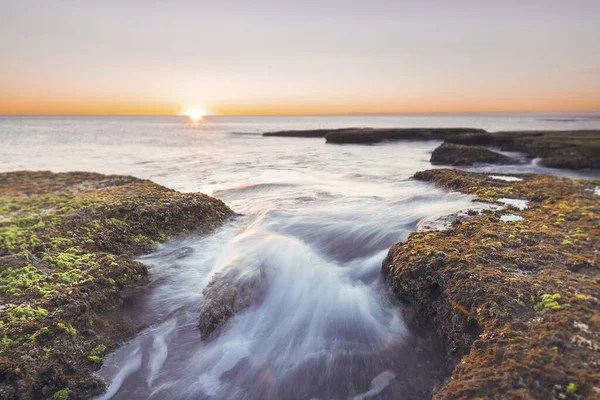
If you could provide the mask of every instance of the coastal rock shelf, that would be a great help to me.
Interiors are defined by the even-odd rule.
[[[598,254],[600,247],[600,204],[591,189],[599,183],[535,175],[519,175],[522,181],[506,182],[484,174],[442,169],[416,173],[415,179],[476,196],[476,201],[495,202],[503,198],[527,200],[529,207],[525,209],[512,208],[512,215],[520,216],[511,222],[500,222],[503,210],[490,210],[443,231],[411,233],[407,241],[392,246],[383,264],[383,272],[392,291],[406,307],[406,316],[412,324],[431,326],[447,343],[447,357],[457,365],[450,378],[435,394],[435,399],[476,398],[598,398],[600,394],[600,288],[598,284],[600,273]]]
[[[338,144],[372,144],[386,141],[407,140],[417,141],[430,140],[440,140],[462,146],[485,146],[507,151],[521,152],[530,158],[540,158],[543,166],[555,168],[580,169],[600,169],[600,130],[548,131],[522,131],[488,132],[482,129],[468,128],[343,128],[341,129],[292,130],[263,133],[264,137],[290,137],[325,138],[327,143]],[[443,154],[448,156],[432,159],[436,164],[453,165],[470,165],[475,162],[504,164],[517,162],[496,152],[497,156],[491,154],[481,157],[467,157],[474,159],[464,164],[465,147],[453,147],[453,155],[448,152],[450,148],[447,144],[445,148],[438,148],[438,155]],[[477,147],[477,153],[482,153],[481,147]],[[486,149],[492,153],[494,149]]]
[[[112,176],[90,173],[13,172],[0,174],[0,355],[0,399],[64,398],[88,398],[103,391],[105,383],[93,375],[106,352],[137,333],[142,328],[119,312],[119,306],[131,291],[145,283],[146,267],[131,257],[152,251],[158,242],[182,233],[207,233],[235,215],[222,201],[197,193],[179,193],[149,181],[126,176]]]
[[[448,143],[443,143],[432,152],[430,162],[435,165],[471,166],[477,163],[500,164],[517,164],[518,161],[504,155],[480,146],[471,146]]]
[[[486,133],[484,129],[466,128],[343,128],[337,129],[299,130],[269,132],[263,133],[264,137],[324,137],[328,143],[334,143],[338,144],[349,143],[357,143],[364,144],[377,143],[389,140],[442,140],[451,135]]]
[[[488,133],[464,134],[446,137],[446,141],[458,144],[469,145],[479,145],[497,147],[504,151],[521,151],[531,158],[540,158],[542,165],[555,168],[583,169],[585,168],[596,169],[600,168],[600,130],[575,130],[573,131],[512,131]]]

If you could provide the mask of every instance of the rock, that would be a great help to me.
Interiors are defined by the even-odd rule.
[[[479,215],[443,231],[411,233],[406,241],[393,246],[384,261],[382,271],[391,290],[410,312],[404,315],[410,325],[430,325],[446,343],[448,362],[455,367],[450,376],[434,395],[434,399],[491,398],[575,398],[565,389],[576,385],[579,398],[597,398],[593,388],[600,386],[596,361],[600,347],[600,310],[598,306],[600,270],[593,264],[600,246],[599,205],[596,196],[589,190],[596,183],[541,175],[521,175],[522,181],[505,182],[492,179],[486,174],[448,169],[437,169],[417,173],[413,178],[476,196],[479,201],[494,202],[508,194],[515,198],[531,198],[541,191],[549,196],[538,206],[519,211],[526,218],[517,224],[497,223],[501,210]]]
[[[406,140],[417,140],[421,141],[432,140],[444,140],[447,136],[470,133],[485,133],[483,129],[465,128],[379,128],[375,129],[360,129],[339,131],[328,133],[325,137],[327,143],[342,144],[360,144],[377,143],[383,141]]]
[[[444,139],[448,142],[466,145],[481,145],[485,146],[494,144],[495,142],[494,133],[468,133],[466,134],[450,135]]]
[[[584,169],[600,169],[600,146],[596,147],[588,147],[579,146],[575,147],[568,147],[555,150],[541,160],[541,164],[547,167],[553,168]]]
[[[231,318],[244,309],[249,307],[259,301],[266,289],[266,282],[264,270],[242,271],[235,266],[227,269],[226,271],[216,274],[203,291],[204,301],[200,310],[198,327],[203,340],[207,340],[213,337],[224,324]]]
[[[325,137],[327,143],[344,144],[369,144],[381,142],[383,140],[377,131],[370,129],[362,129],[358,130],[353,130],[343,131],[328,133]]]
[[[477,163],[500,164],[512,164],[517,162],[508,157],[480,146],[471,146],[448,143],[444,143],[434,150],[431,156],[430,162],[435,165],[469,166]]]
[[[327,134],[335,132],[348,131],[360,130],[362,128],[344,128],[340,129],[325,129],[303,130],[290,130],[270,132],[263,133],[263,137],[288,137],[311,138],[321,138],[326,136]]]
[[[557,168],[584,169],[600,169],[600,130],[554,131],[523,131],[487,132],[483,129],[469,128],[342,128],[338,129],[293,130],[263,133],[263,136],[298,137],[318,138],[325,137],[327,143],[338,144],[372,144],[384,141],[403,140],[443,140],[449,143],[472,146],[490,146],[497,147],[504,151],[516,151],[524,153],[528,158],[541,158],[541,164],[548,167]],[[476,161],[480,162],[488,162],[499,163],[494,161]],[[465,165],[471,165],[467,160]]]
[[[45,399],[66,388],[73,399],[93,398],[104,390],[104,383],[93,374],[101,363],[101,359],[91,362],[88,356],[98,344],[112,349],[144,328],[122,311],[122,305],[128,302],[128,297],[143,285],[147,270],[143,264],[134,260],[135,256],[153,251],[155,244],[169,237],[192,232],[203,235],[236,215],[223,202],[200,193],[180,193],[149,181],[131,177],[80,172],[62,173],[18,171],[0,174],[0,202],[5,205],[0,223],[0,313],[2,344],[0,359],[0,399]],[[2,361],[10,360],[11,366]]]
[[[377,143],[386,140],[440,140],[444,139],[448,136],[455,136],[463,134],[485,134],[486,130],[470,128],[341,128],[339,129],[292,130],[283,131],[267,132],[262,135],[266,137],[293,137],[316,138],[325,137],[328,143],[342,144],[347,143],[362,144]]]
[[[557,168],[580,169],[600,169],[600,130],[572,130],[570,131],[509,131],[489,133],[465,134],[450,135],[446,138],[446,142],[468,145],[482,145],[498,147],[505,151],[516,151],[524,153],[531,158],[541,158],[541,164],[548,167]]]

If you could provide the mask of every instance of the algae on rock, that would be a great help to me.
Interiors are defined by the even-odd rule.
[[[185,233],[207,233],[235,214],[220,201],[199,193],[180,193],[147,181],[125,176],[115,176],[78,172],[71,173],[23,172],[0,173],[0,396],[4,399],[59,398],[88,398],[103,391],[105,384],[93,375],[107,349],[136,333],[141,328],[118,313],[123,288],[137,284],[147,273],[145,265],[133,260],[134,256],[149,252],[169,236]]]

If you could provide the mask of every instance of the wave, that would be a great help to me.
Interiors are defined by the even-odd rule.
[[[300,185],[288,183],[261,183],[259,184],[241,185],[233,188],[227,189],[217,190],[213,192],[213,196],[219,197],[228,195],[233,194],[242,194],[255,193],[263,191],[267,191],[276,190],[284,188],[296,187]]]

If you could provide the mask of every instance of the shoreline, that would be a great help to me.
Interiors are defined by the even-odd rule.
[[[20,171],[0,174],[0,296],[0,335],[2,342],[0,349],[0,397],[7,399],[30,399],[37,398],[76,399],[89,398],[104,391],[105,383],[94,375],[106,353],[145,328],[120,313],[121,304],[144,284],[148,269],[134,257],[152,251],[157,243],[184,233],[206,234],[236,215],[221,201],[199,193],[180,193],[149,181],[126,176],[78,172],[62,173]]]
[[[416,172],[415,179],[476,196],[476,201],[497,204],[498,199],[509,197],[528,201],[529,208],[489,210],[455,221],[448,229],[417,231],[391,248],[381,268],[392,295],[403,303],[405,322],[418,330],[435,328],[434,334],[445,343],[450,375],[436,391],[434,398],[486,396],[493,394],[573,397],[596,395],[600,383],[593,371],[597,358],[600,296],[597,251],[599,247],[597,181],[582,181],[531,174],[509,174],[519,179],[499,179],[488,174],[441,169]],[[0,174],[0,228],[12,236],[0,246],[2,300],[4,305],[0,311],[2,346],[0,353],[0,394],[5,398],[34,398],[68,394],[72,400],[102,393],[106,384],[92,374],[102,363],[103,355],[145,328],[120,315],[120,304],[139,289],[147,273],[145,266],[131,258],[152,251],[154,243],[182,233],[207,233],[236,215],[222,201],[200,194],[176,192],[144,179],[88,173],[17,172]],[[523,221],[503,222],[501,216],[507,213],[523,217]],[[535,359],[535,367],[517,368],[524,359]],[[551,373],[542,365],[553,365]]]
[[[337,144],[355,144],[370,145],[384,142],[408,140],[415,141],[444,140],[442,144],[435,150],[431,160],[432,163],[453,166],[473,165],[478,162],[497,164],[518,163],[507,159],[493,149],[504,151],[521,152],[531,159],[538,158],[543,166],[562,169],[600,169],[600,130],[591,129],[585,130],[541,130],[489,132],[483,129],[467,128],[340,128],[336,129],[295,130],[268,132],[263,133],[262,137],[282,137],[325,138],[326,143]],[[436,156],[443,153],[442,157]]]
[[[599,356],[600,300],[598,251],[600,247],[599,200],[594,190],[600,182],[575,180],[537,175],[513,175],[523,180],[510,182],[490,178],[488,174],[442,169],[419,172],[413,178],[478,197],[474,200],[492,203],[507,197],[526,200],[529,208],[489,211],[457,223],[443,231],[412,232],[407,241],[392,246],[381,268],[392,292],[407,308],[405,316],[416,325],[430,323],[446,342],[448,359],[456,366],[446,384],[433,397],[437,399],[486,397],[565,398],[590,398],[600,395]],[[515,221],[502,221],[503,214],[514,214],[523,219]]]

